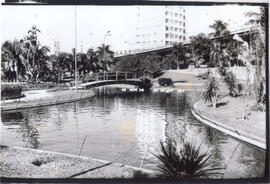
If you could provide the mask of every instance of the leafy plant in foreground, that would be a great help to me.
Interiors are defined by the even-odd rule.
[[[184,142],[181,144],[171,139],[169,139],[166,145],[162,142],[160,142],[160,152],[156,154],[152,154],[158,159],[159,163],[157,165],[157,171],[159,171],[161,177],[172,178],[208,178],[211,176],[222,174],[218,172],[221,168],[214,167],[213,163],[209,160],[211,156],[208,152],[201,152],[201,146],[197,147],[195,145],[188,142]]]

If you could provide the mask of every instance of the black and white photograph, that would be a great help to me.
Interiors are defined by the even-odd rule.
[[[94,179],[124,179],[128,181],[139,181],[209,182],[223,179],[232,182],[269,182],[269,120],[268,3],[232,2],[214,3],[216,2],[161,1],[124,4],[81,4],[53,4],[48,1],[21,1],[2,1],[1,10],[1,111],[0,134],[0,182],[44,182],[48,179],[55,182],[77,182]]]

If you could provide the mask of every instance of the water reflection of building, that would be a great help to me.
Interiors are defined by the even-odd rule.
[[[149,145],[149,150],[150,152],[155,150],[153,149],[158,147],[160,141],[164,141],[165,139],[165,126],[166,122],[164,121],[160,121],[160,119],[164,119],[164,115],[159,115],[150,109],[145,110],[148,112],[143,112],[142,110],[138,109],[137,108],[136,115],[137,113],[136,126],[136,138],[138,142],[138,146],[139,146],[141,152],[144,153]]]

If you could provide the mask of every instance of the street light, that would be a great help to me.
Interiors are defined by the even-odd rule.
[[[105,45],[105,41],[106,37],[112,35],[110,33],[112,32],[108,31],[107,31],[104,36],[103,44]]]

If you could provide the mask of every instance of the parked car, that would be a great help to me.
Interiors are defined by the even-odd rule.
[[[158,81],[159,85],[162,86],[173,86],[173,82],[171,78],[159,78]]]

